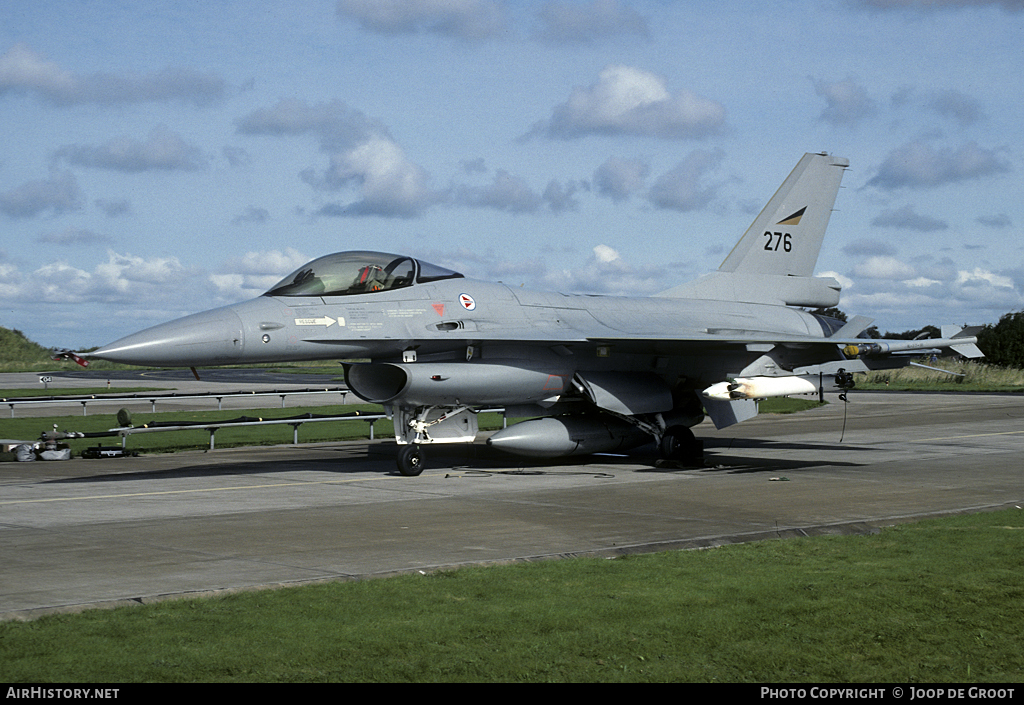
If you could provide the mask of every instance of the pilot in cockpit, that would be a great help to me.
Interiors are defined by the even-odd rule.
[[[371,264],[365,266],[360,269],[355,282],[351,290],[354,292],[374,292],[384,290],[388,276],[384,269],[380,266]]]

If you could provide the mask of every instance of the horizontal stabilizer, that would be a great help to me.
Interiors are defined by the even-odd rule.
[[[984,357],[984,353],[973,343],[968,343],[964,344],[956,344],[950,345],[950,349],[962,356],[973,359],[982,358]]]
[[[984,353],[976,345],[976,336],[985,326],[969,326],[961,328],[957,326],[944,326],[941,327],[941,334],[943,338],[948,338],[951,342],[950,349],[958,354],[968,358],[979,358],[984,357]],[[956,343],[956,340],[962,338],[971,338],[963,343]]]
[[[826,308],[839,305],[841,286],[834,278],[801,277],[780,275],[739,274],[716,271],[695,280],[660,293],[659,297],[698,299],[819,308]]]

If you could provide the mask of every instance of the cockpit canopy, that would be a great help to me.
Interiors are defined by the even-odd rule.
[[[380,292],[407,287],[415,284],[451,278],[463,278],[462,274],[405,256],[369,251],[352,251],[332,254],[313,260],[286,277],[264,294],[268,296],[339,296]]]

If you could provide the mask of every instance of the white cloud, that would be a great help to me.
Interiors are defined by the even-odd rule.
[[[668,288],[671,280],[663,268],[651,266],[636,267],[625,261],[616,250],[603,244],[594,247],[590,256],[582,265],[545,273],[538,283],[541,288],[563,292],[573,292],[629,296],[643,296],[650,295]]]
[[[873,256],[853,268],[856,276],[873,279],[904,280],[914,277],[916,273],[914,268],[890,256]]]
[[[147,258],[108,250],[106,260],[89,269],[60,260],[52,261],[31,271],[20,271],[14,264],[0,263],[0,293],[7,301],[46,305],[85,307],[95,303],[105,306],[107,319],[92,321],[101,333],[97,336],[95,330],[89,335],[104,343],[143,327],[193,312],[257,297],[311,258],[290,247],[283,251],[248,252],[236,259],[223,263],[216,273],[185,266],[176,257],[160,256]],[[121,312],[109,307],[122,307]]]
[[[724,153],[720,148],[713,151],[697,150],[692,152],[674,168],[657,179],[648,193],[648,198],[656,207],[682,211],[699,210],[707,206],[716,196],[717,187],[705,186],[703,182],[705,175],[717,167],[724,157]]]
[[[246,288],[245,277],[239,274],[229,273],[231,274],[209,274],[209,280],[216,289],[219,295],[225,298],[231,298],[236,297],[240,299],[244,296],[241,292]],[[273,281],[268,287],[273,285]]]
[[[957,121],[961,128],[974,124],[982,119],[982,112],[978,101],[953,89],[948,89],[935,92],[928,104],[935,112],[945,117],[949,117]]]
[[[896,249],[889,243],[873,239],[864,238],[852,242],[842,248],[842,252],[848,255],[853,256],[892,255],[896,255]]]
[[[507,28],[507,22],[503,6],[493,0],[338,0],[336,10],[339,17],[355,20],[366,30],[392,35],[424,32],[458,39],[479,40],[497,36]]]
[[[448,194],[430,189],[430,176],[424,169],[407,158],[401,146],[392,139],[384,125],[337,100],[313,105],[297,100],[282,100],[270,108],[258,109],[235,121],[237,129],[241,134],[278,136],[291,135],[312,135],[318,140],[321,151],[329,155],[329,166],[321,172],[309,167],[300,173],[300,178],[315,189],[330,192],[352,189],[358,192],[360,198],[348,204],[328,203],[316,212],[324,216],[360,216],[371,215],[408,218],[418,216],[427,208],[446,199]]]
[[[318,188],[331,191],[352,186],[359,191],[361,199],[342,207],[339,213],[322,213],[326,215],[372,215],[406,217],[414,217],[430,206],[441,201],[444,195],[429,188],[429,175],[420,167],[407,159],[401,147],[385,135],[375,135],[347,152],[332,154],[329,169],[319,176],[309,169],[302,173],[303,180]]]
[[[586,88],[574,88],[567,102],[556,107],[550,120],[534,128],[533,134],[543,132],[552,137],[573,138],[591,134],[630,134],[672,139],[705,137],[722,132],[725,125],[725,108],[719,103],[684,90],[671,95],[662,77],[637,68],[613,64],[602,71],[597,82]]]
[[[490,184],[479,186],[463,184],[455,186],[441,200],[452,205],[492,209],[514,214],[537,213],[545,207],[552,213],[559,214],[580,209],[577,195],[580,190],[589,188],[586,182],[570,180],[564,183],[554,179],[550,180],[544,190],[539,193],[530,186],[526,180],[503,169],[497,169]]]
[[[511,213],[534,213],[542,206],[542,198],[532,190],[523,178],[500,169],[495,172],[492,182],[484,187],[461,186],[455,191],[454,200],[456,204],[469,206],[490,208]]]
[[[976,286],[982,284],[987,284],[994,287],[1013,288],[1014,284],[1013,280],[1009,277],[1003,276],[980,268],[976,268],[970,272],[962,270],[957,273],[956,284],[962,286]]]
[[[98,146],[64,146],[55,151],[55,157],[74,165],[133,173],[154,170],[174,170],[195,171],[207,168],[208,160],[199,147],[188,143],[177,133],[162,124],[152,130],[145,141],[125,136],[120,136]]]
[[[961,181],[974,179],[1010,171],[1010,165],[998,155],[1000,150],[987,150],[970,141],[957,150],[937,149],[921,141],[913,141],[891,152],[872,179],[867,183],[884,189],[911,188],[928,188]]]
[[[988,216],[980,216],[976,218],[976,222],[991,228],[1004,229],[1012,226],[1012,219],[1005,213],[999,213],[999,214]]]
[[[564,2],[548,0],[536,14],[542,25],[537,35],[542,41],[554,43],[573,43],[580,44],[591,43],[604,38],[620,35],[630,35],[648,38],[650,34],[647,21],[633,9],[616,0],[593,0],[588,4],[573,2]]]
[[[265,223],[270,220],[270,214],[267,209],[250,205],[240,214],[234,217],[231,222],[236,225],[260,224]]]
[[[75,79],[71,74],[60,67],[56,62],[48,61],[41,55],[31,50],[26,44],[16,44],[0,57],[0,93],[12,90],[33,90],[52,95],[68,94],[73,91]]]
[[[521,259],[506,259],[503,254],[487,251],[463,249],[446,252],[433,251],[418,253],[426,260],[459,271],[472,278],[499,281],[540,291],[631,296],[647,296],[666,289],[678,283],[678,278],[663,267],[646,265],[635,266],[624,260],[618,251],[604,243],[592,248],[584,261],[570,264],[574,254],[572,248],[549,250],[542,254]]]
[[[61,246],[76,245],[86,245],[100,243],[109,243],[111,238],[86,229],[81,229],[69,227],[61,231],[41,233],[37,238],[37,241],[48,244]]]
[[[252,251],[245,253],[238,261],[231,261],[225,265],[245,275],[266,275],[275,276],[280,279],[307,262],[312,258],[293,248],[287,248],[283,251],[276,250],[264,251]]]
[[[614,261],[620,258],[620,254],[612,248],[606,245],[601,244],[593,248],[594,254],[598,261],[606,264]]]
[[[148,259],[131,255],[124,255],[108,250],[108,259],[89,271],[60,260],[51,261],[27,274],[9,269],[2,278],[10,299],[38,303],[52,303],[66,305],[77,305],[95,302],[158,307],[176,299],[195,297],[199,301],[210,303],[203,295],[204,287],[196,279],[196,272],[186,268],[175,257],[159,257]]]
[[[181,101],[203,106],[223,97],[226,91],[224,80],[213,74],[199,72],[189,68],[169,67],[151,74],[119,74],[98,73],[90,75],[79,75],[62,68],[59,64],[49,61],[24,44],[16,44],[0,57],[0,95],[11,90],[38,94],[49,102],[61,105],[92,103],[105,104],[125,104],[145,102]]]
[[[580,186],[577,182],[571,181],[567,182],[564,186],[556,180],[552,179],[548,184],[543,193],[542,196],[550,211],[554,213],[560,213],[568,211],[576,211],[579,207],[579,203],[575,196]]]
[[[270,108],[259,108],[244,116],[235,120],[236,129],[241,134],[278,136],[311,134],[317,138],[321,150],[328,153],[348,149],[378,134],[388,134],[383,124],[368,117],[360,111],[350,108],[344,103],[338,100],[315,104],[295,99],[282,99]]]
[[[871,221],[872,226],[887,227],[912,230],[922,232],[929,232],[948,229],[948,225],[945,221],[918,214],[914,210],[913,206],[909,204],[897,209],[884,211]]]
[[[219,272],[208,274],[208,280],[215,288],[218,296],[226,302],[236,302],[255,297],[267,291],[289,274],[312,259],[294,248],[286,248],[285,250],[255,251],[247,252],[239,258],[231,259],[222,265]]]
[[[968,270],[947,266],[946,262],[916,271],[890,258],[875,258],[871,269],[855,267],[855,276],[862,277],[855,292],[847,293],[845,282],[841,307],[848,312],[876,316],[882,329],[895,330],[920,327],[926,324],[938,325],[950,323],[981,323],[1001,312],[1019,309],[1024,305],[1024,297],[1012,277],[978,267]]]
[[[57,215],[81,208],[83,196],[75,177],[70,171],[51,169],[50,178],[28,182],[14,189],[0,194],[0,210],[9,216],[17,218],[33,217],[48,210]]]
[[[626,159],[611,157],[595,170],[593,177],[593,181],[599,195],[608,197],[615,201],[623,201],[641,190],[650,172],[650,167],[647,162],[641,159]]]
[[[818,119],[836,125],[853,125],[875,113],[875,103],[867,94],[866,90],[851,78],[836,82],[814,81],[816,93],[826,99],[827,105]]]
[[[99,284],[120,292],[127,292],[135,286],[158,285],[162,286],[179,282],[188,273],[177,257],[159,257],[148,259],[128,254],[122,255],[108,250],[108,262],[99,264],[95,269],[95,278]]]

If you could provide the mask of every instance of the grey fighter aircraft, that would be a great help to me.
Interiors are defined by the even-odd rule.
[[[466,278],[462,274],[410,257],[373,251],[341,252],[310,261],[256,299],[184,317],[138,332],[88,353],[64,353],[137,365],[183,367],[329,359],[343,361],[346,383],[359,398],[384,405],[393,419],[401,474],[417,475],[423,470],[423,446],[435,443],[472,442],[478,434],[477,413],[485,407],[504,407],[507,416],[528,418],[490,436],[489,446],[525,456],[554,457],[623,450],[655,440],[665,458],[692,461],[703,449],[690,429],[708,415],[719,429],[755,416],[758,399],[852,387],[851,372],[906,365],[908,350],[949,348],[965,356],[980,357],[973,329],[944,329],[942,339],[874,342],[858,337],[872,321],[859,315],[847,323],[799,309],[836,306],[841,286],[835,279],[812,276],[847,160],[823,154],[806,154],[715,273],[651,297],[637,298],[546,293]]]

